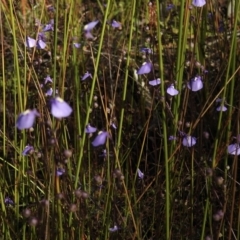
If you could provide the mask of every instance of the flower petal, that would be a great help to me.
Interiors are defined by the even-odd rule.
[[[64,100],[59,97],[58,97],[51,99],[51,114],[55,117],[59,119],[62,118],[67,117],[72,113],[72,109],[69,105],[69,104],[64,101]]]
[[[102,145],[104,145],[108,136],[109,136],[108,132],[104,131],[99,132],[98,134],[92,143],[93,146],[96,147]]]
[[[233,144],[232,144],[228,146],[228,153],[232,155],[240,155],[240,148],[239,144],[235,144],[237,143]]]
[[[186,136],[184,137],[182,142],[183,146],[187,147],[191,147],[195,145],[196,143],[196,138],[194,137],[188,136]]]
[[[204,0],[193,0],[192,3],[193,6],[197,7],[201,7],[205,5],[206,3],[206,1]]]
[[[96,132],[97,128],[93,127],[89,124],[88,124],[85,129],[85,133],[92,133]]]
[[[30,37],[27,37],[25,44],[27,46],[25,47],[32,48],[36,46],[36,40]]]
[[[145,74],[147,74],[151,72],[152,68],[152,64],[149,62],[144,62],[140,68],[137,72],[138,75]]]
[[[179,91],[175,89],[173,84],[171,84],[170,87],[167,88],[167,93],[172,96],[174,96],[178,94],[179,92]]]
[[[152,86],[156,86],[160,84],[161,83],[161,79],[159,78],[149,81],[149,84]]]
[[[187,85],[189,89],[195,92],[198,91],[203,88],[203,84],[202,80],[200,76],[197,76],[195,77],[189,81]]]
[[[32,127],[35,121],[36,116],[39,116],[39,114],[35,109],[33,110],[28,110],[30,109],[27,110],[19,115],[17,119],[16,126],[19,130],[28,129]]]
[[[84,31],[90,31],[97,25],[99,21],[97,20],[98,21],[93,21],[89,23],[84,26]]]

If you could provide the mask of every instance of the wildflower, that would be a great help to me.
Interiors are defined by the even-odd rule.
[[[83,81],[87,79],[88,77],[92,78],[92,74],[87,71],[82,77],[81,80]]]
[[[48,25],[47,23],[45,26],[42,30],[43,32],[54,31],[54,19],[51,19]]]
[[[44,81],[45,79],[44,84],[48,84],[46,83],[51,82],[52,84],[53,81],[49,75],[46,75],[48,76],[44,79]]]
[[[195,145],[196,143],[196,138],[191,136],[186,136],[184,137],[182,142],[183,146],[187,147],[191,147]]]
[[[193,6],[197,7],[201,7],[205,5],[206,3],[206,1],[204,0],[193,0],[192,3]]]
[[[138,167],[137,171],[138,177],[141,179],[145,178],[144,177],[144,173],[142,172],[141,171]]]
[[[61,176],[65,173],[65,169],[63,168],[57,168],[56,172],[56,176]]]
[[[152,49],[144,47],[140,49],[140,52],[144,53],[151,54],[153,53]]]
[[[44,49],[46,47],[46,43],[42,40],[40,39],[38,40],[36,45],[38,49]]]
[[[17,119],[16,126],[19,130],[28,129],[32,127],[35,121],[36,116],[40,116],[36,109],[30,110],[29,109],[25,111],[19,115]]]
[[[33,146],[29,145],[27,145],[22,152],[22,155],[25,156],[32,152],[34,150]]]
[[[227,111],[227,107],[226,106],[221,104],[220,106],[215,109],[218,111],[224,111],[222,112]]]
[[[149,84],[152,86],[156,86],[160,84],[161,83],[161,79],[159,78],[149,81]]]
[[[92,30],[98,23],[100,21],[96,20],[98,21],[93,21],[89,23],[84,26],[84,31],[88,32]]]
[[[4,203],[7,205],[14,205],[14,202],[11,198],[7,197],[4,199]]]
[[[97,128],[93,127],[89,124],[88,124],[85,129],[85,133],[92,133],[96,132]]]
[[[107,137],[109,137],[109,136],[108,132],[104,131],[100,131],[92,143],[93,146],[96,147],[101,146],[99,145],[104,145],[106,141]]]
[[[80,48],[81,44],[79,43],[73,43],[73,46],[76,48]]]
[[[120,22],[113,20],[111,24],[111,25],[113,28],[122,29],[122,26]]]
[[[240,155],[240,147],[238,143],[234,143],[236,144],[232,144],[228,146],[228,153],[231,155]]]
[[[198,91],[203,88],[203,84],[202,80],[200,76],[197,76],[195,77],[189,81],[187,85],[189,89],[195,92]]]
[[[86,39],[94,39],[94,37],[91,33],[90,31],[85,31],[85,35]]]
[[[26,39],[25,46],[29,48],[32,48],[36,46],[36,40],[30,37],[27,37]]]
[[[167,11],[168,9],[168,11],[173,9],[174,8],[174,4],[167,4],[166,9]]]
[[[140,68],[137,72],[138,75],[145,74],[147,74],[151,72],[152,68],[152,64],[149,62],[144,62]]]
[[[167,93],[172,96],[174,96],[178,94],[179,92],[179,91],[175,89],[173,84],[171,84],[167,89]]]
[[[117,232],[115,231],[119,230],[119,229],[115,224],[113,228],[109,228],[109,231],[112,232]]]
[[[55,117],[60,119],[61,118],[67,117],[72,113],[72,109],[64,100],[59,97],[58,97],[51,99],[51,114]]]
[[[169,136],[168,140],[171,141],[176,140],[178,138],[175,136],[171,136],[173,135]]]

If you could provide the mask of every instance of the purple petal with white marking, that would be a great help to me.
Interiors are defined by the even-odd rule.
[[[221,105],[215,109],[218,111],[222,111],[223,112],[227,111],[227,107],[223,105]]]
[[[110,233],[111,232],[115,232],[119,229],[115,224],[113,228],[109,228]]]
[[[31,150],[34,150],[33,146],[27,145],[22,152],[22,155],[25,156],[29,154]]]
[[[35,109],[31,110],[27,109],[29,110],[27,110],[19,115],[17,119],[16,126],[19,130],[27,129],[31,128],[34,124],[36,116],[40,116],[38,112]]]
[[[98,21],[94,21],[89,23],[84,26],[84,31],[90,31],[97,25],[99,21],[97,20]]]
[[[64,101],[64,100],[59,97],[58,97],[51,99],[51,114],[55,117],[59,119],[62,118],[70,116],[71,112],[72,114],[72,109],[69,105],[69,104]]]
[[[108,136],[109,136],[108,132],[104,131],[99,132],[98,134],[92,143],[93,146],[96,147],[101,146],[99,145],[104,145],[106,141]]]
[[[195,77],[189,81],[187,85],[189,89],[195,92],[201,90],[203,88],[203,84],[202,80],[200,76],[197,76]]]
[[[82,81],[87,79],[88,77],[92,78],[92,76],[90,72],[89,74],[88,70],[81,79]]]
[[[144,173],[140,171],[142,170],[138,169],[137,168],[137,173],[139,178],[142,179],[144,178]]]
[[[92,133],[96,132],[97,128],[93,127],[89,124],[88,124],[85,129],[85,133],[89,133],[87,134]]]
[[[228,153],[232,155],[240,155],[240,148],[239,144],[235,144],[237,143],[233,144],[232,144],[228,146]]]
[[[173,83],[171,86],[167,88],[167,93],[172,96],[174,96],[178,94],[179,92],[179,91],[175,89]]]
[[[149,62],[144,62],[140,68],[137,72],[138,75],[145,74],[147,74],[151,72],[152,68],[152,64]]]
[[[81,44],[79,43],[73,43],[73,46],[76,48],[80,48]]]
[[[94,37],[91,33],[90,31],[87,31],[83,34],[85,34],[86,39],[94,39]]]
[[[47,75],[47,76],[44,80],[44,84],[47,84],[48,82],[52,83],[53,81],[49,75]]]
[[[182,142],[183,146],[187,147],[191,147],[195,145],[196,143],[196,138],[195,137],[187,136],[185,137],[184,137]]]
[[[115,28],[121,28],[121,23],[114,20],[113,20],[111,24],[112,27]]]
[[[45,27],[41,30],[44,32],[50,31],[54,31],[54,21],[49,22],[51,23],[45,25]]]
[[[160,84],[161,82],[160,78],[157,78],[157,79],[149,81],[149,84],[152,86],[156,86]]]
[[[201,7],[205,5],[206,3],[206,1],[204,0],[193,0],[192,3],[193,6],[197,7]]]
[[[37,48],[40,49],[44,49],[46,47],[46,43],[42,40],[40,38],[37,42]]]
[[[25,44],[27,46],[25,47],[32,48],[36,46],[36,40],[30,37],[27,37]]]
[[[57,176],[61,176],[65,173],[65,169],[61,168],[57,168],[56,173]]]
[[[140,52],[150,54],[152,53],[152,49],[148,48],[142,48],[141,47]]]

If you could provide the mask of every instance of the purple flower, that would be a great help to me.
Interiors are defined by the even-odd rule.
[[[96,20],[98,21],[93,21],[89,23],[84,26],[84,31],[88,32],[92,30],[98,23],[100,21]]]
[[[92,133],[96,132],[97,128],[93,127],[89,124],[88,124],[85,129],[85,133],[89,133],[87,134]]]
[[[232,144],[228,146],[228,153],[232,155],[240,155],[240,148],[239,144],[235,143],[236,144]]]
[[[193,0],[192,3],[193,6],[197,7],[201,7],[205,5],[206,3],[206,1],[204,0]]]
[[[160,84],[161,83],[161,79],[159,78],[157,78],[157,79],[149,81],[149,84],[152,86],[156,86]]]
[[[4,203],[7,205],[14,205],[14,202],[11,198],[7,197],[4,199]]]
[[[174,8],[174,4],[167,4],[166,9],[167,11],[168,9],[168,11],[173,9]]]
[[[48,76],[44,79],[44,81],[45,79],[44,84],[48,84],[46,83],[51,82],[52,84],[53,81],[49,75],[46,75]]]
[[[140,52],[144,53],[151,54],[153,53],[152,49],[143,47],[143,48],[140,49]]]
[[[29,48],[32,48],[36,46],[36,40],[30,37],[27,37],[26,39],[25,46]]]
[[[119,230],[119,229],[115,224],[113,228],[109,228],[110,233],[111,232],[115,232]]]
[[[215,109],[218,111],[222,111],[223,112],[227,111],[227,107],[225,105],[221,105]]]
[[[138,167],[137,171],[138,177],[141,179],[145,178],[144,177],[143,171],[142,173],[141,171]]]
[[[50,31],[54,31],[54,19],[51,19],[49,24],[46,24],[44,28],[41,30],[44,32]]]
[[[51,99],[51,114],[55,117],[59,119],[66,117],[67,117],[72,113],[72,109],[64,100],[59,97],[58,97]]]
[[[203,88],[203,84],[202,80],[200,76],[197,76],[195,77],[189,81],[187,85],[189,89],[195,92],[201,90]]]
[[[152,63],[148,62],[144,62],[140,68],[137,72],[138,75],[145,74],[147,74],[151,72],[152,68]]]
[[[65,169],[63,168],[57,168],[56,173],[57,176],[61,176],[65,173]]]
[[[195,145],[196,143],[196,138],[191,136],[186,136],[184,137],[182,142],[183,146],[187,147],[191,147]]]
[[[73,46],[76,48],[80,48],[81,44],[79,43],[73,43]]]
[[[23,156],[25,156],[29,154],[32,150],[34,150],[33,146],[27,145],[24,149],[22,153]]]
[[[82,76],[81,80],[83,81],[87,79],[88,77],[92,78],[91,72],[90,74],[88,71]]]
[[[114,20],[113,20],[111,24],[112,27],[115,28],[121,29],[122,27],[121,23]]]
[[[109,138],[109,136],[108,132],[104,131],[100,131],[92,143],[93,146],[96,147],[101,146],[99,145],[104,145],[107,139],[108,136]]]
[[[46,47],[46,43],[42,40],[40,39],[37,41],[37,45],[36,45],[38,49],[44,49]]]
[[[171,84],[167,89],[167,93],[172,96],[174,96],[178,94],[179,92],[179,91],[175,89],[173,84]]]
[[[175,136],[171,136],[173,135],[169,136],[168,140],[171,141],[176,140],[178,138]]]
[[[28,129],[32,127],[35,121],[36,116],[40,116],[36,109],[30,110],[29,109],[25,111],[19,115],[17,119],[16,126],[19,130]]]
[[[94,39],[94,37],[91,33],[90,31],[85,31],[84,36],[85,34],[86,39]]]

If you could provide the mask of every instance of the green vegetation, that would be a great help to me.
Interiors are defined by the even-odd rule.
[[[194,7],[191,0],[154,1],[150,3],[146,0],[98,1],[82,1],[60,0],[53,1],[35,0],[2,0],[0,6],[0,184],[0,239],[142,239],[240,239],[239,172],[238,162],[240,135],[240,90],[239,73],[240,59],[238,18],[239,0],[231,2],[208,0],[204,7]],[[57,95],[74,109],[70,116],[59,119],[51,115],[53,100],[60,102]],[[20,117],[28,115],[27,109],[33,110],[36,118],[33,127],[19,130],[27,121],[20,122]],[[91,143],[97,140],[99,130],[108,135],[106,142],[100,146]],[[166,91],[172,84],[179,92],[172,96]],[[85,133],[87,124],[97,128],[97,132]],[[150,81],[161,78],[161,85]]]

